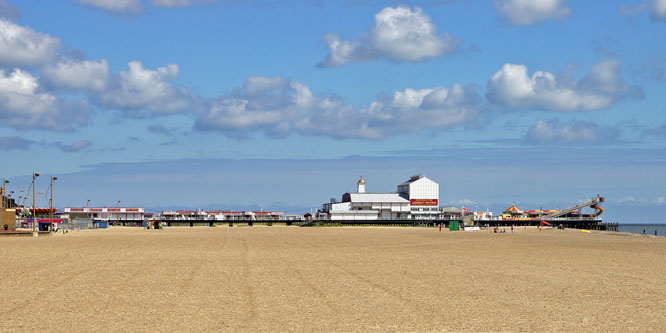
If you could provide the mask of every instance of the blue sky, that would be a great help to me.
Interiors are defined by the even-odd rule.
[[[666,192],[666,93],[666,0],[575,1],[571,0],[325,1],[103,0],[34,1],[0,1],[0,154],[4,155],[0,176],[8,179],[16,192],[27,187],[32,171],[58,176],[56,205],[83,205],[89,199],[96,205],[122,204],[152,207],[261,208],[303,211],[351,189],[362,173],[370,191],[389,191],[412,174],[425,173],[441,184],[441,202],[499,210],[515,202],[531,207],[565,205],[599,193],[608,197],[607,219],[637,222],[663,222]],[[46,179],[40,179],[38,189],[46,189]]]

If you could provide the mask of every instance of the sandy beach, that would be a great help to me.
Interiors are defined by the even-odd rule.
[[[501,331],[666,331],[666,238],[595,232],[589,234],[573,230],[543,230],[517,228],[515,233],[497,234],[486,232],[440,232],[434,228],[315,227],[309,228],[275,226],[174,228],[158,230],[119,227],[106,230],[89,230],[45,237],[0,237],[0,308],[4,313],[0,325],[1,331],[135,331],[387,331]]]

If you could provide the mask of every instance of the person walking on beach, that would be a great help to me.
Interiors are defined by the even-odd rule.
[[[513,234],[514,230],[514,226],[512,223],[511,227],[511,231]]]
[[[442,229],[442,225],[440,222],[439,229],[440,233]]]

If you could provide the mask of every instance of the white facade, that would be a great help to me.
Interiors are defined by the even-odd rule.
[[[439,184],[421,174],[410,177],[410,180],[398,185],[398,192],[403,195],[409,198],[411,209],[411,219],[436,219],[439,215]]]
[[[416,175],[405,183],[398,185],[398,193],[365,193],[365,181],[361,178],[357,183],[357,193],[344,193],[341,201],[323,204],[323,212],[327,214],[329,219],[334,220],[393,220],[416,219],[436,219],[439,214],[439,184],[421,175]]]

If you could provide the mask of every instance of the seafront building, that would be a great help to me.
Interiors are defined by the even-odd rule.
[[[144,218],[145,208],[141,207],[64,207],[64,214],[60,217],[71,219],[69,220],[82,219],[91,219],[95,221],[105,222],[124,221],[142,221]]]
[[[234,221],[253,221],[257,220],[266,221],[271,221],[284,220],[286,217],[283,211],[205,211],[201,210],[195,211],[188,211],[175,210],[171,211],[163,211],[158,215],[161,221]]]
[[[318,217],[331,220],[351,221],[360,220],[433,220],[439,218],[440,214],[439,203],[439,184],[422,174],[418,174],[398,185],[396,192],[380,193],[365,192],[366,182],[362,177],[357,183],[357,191],[352,193],[348,192],[343,194],[340,202],[333,202],[325,203]]]

